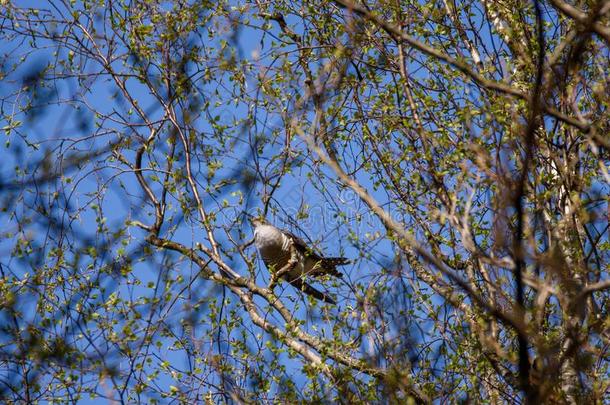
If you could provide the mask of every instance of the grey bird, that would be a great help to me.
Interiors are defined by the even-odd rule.
[[[251,221],[254,228],[254,241],[264,263],[271,272],[278,272],[288,265],[292,257],[292,246],[294,250],[296,263],[280,276],[301,291],[327,303],[336,304],[333,299],[308,284],[303,280],[305,276],[319,277],[327,274],[337,277],[342,277],[336,266],[349,264],[349,259],[342,257],[332,257],[328,258],[320,256],[301,239],[293,234],[269,224],[263,219],[254,217]]]

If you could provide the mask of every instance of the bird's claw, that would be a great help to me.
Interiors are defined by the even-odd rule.
[[[287,264],[277,272],[271,272],[271,276],[270,281],[268,285],[268,289],[273,290],[273,289],[277,283],[277,280],[281,278],[286,274],[292,270],[297,263],[297,258],[293,255]]]

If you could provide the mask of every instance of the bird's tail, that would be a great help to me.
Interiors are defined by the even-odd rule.
[[[341,278],[342,274],[335,268],[338,266],[345,265],[350,263],[349,259],[342,257],[332,257],[330,258],[326,258],[322,259],[321,266],[322,270],[319,274],[329,274]]]
[[[310,285],[298,278],[289,281],[294,287],[307,294],[312,296],[317,299],[333,305],[337,303],[333,299],[325,294],[319,291]]]
[[[350,263],[350,259],[343,257],[332,257],[328,258],[324,258],[322,262],[326,265],[333,266],[345,265]]]

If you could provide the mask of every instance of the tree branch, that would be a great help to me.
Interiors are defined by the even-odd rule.
[[[380,27],[396,40],[399,39],[405,42],[424,53],[440,60],[455,68],[463,73],[477,84],[487,89],[496,91],[528,101],[530,96],[504,83],[490,80],[475,71],[466,63],[458,60],[402,32],[399,28],[394,25],[389,23],[361,6],[348,0],[333,0],[340,6],[354,12]],[[569,116],[547,105],[542,105],[542,109],[548,114],[565,123],[575,127],[588,134],[591,124]]]

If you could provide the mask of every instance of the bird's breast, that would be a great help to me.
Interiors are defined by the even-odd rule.
[[[275,227],[264,225],[256,228],[255,233],[255,244],[259,251],[262,259],[270,270],[278,271],[288,264],[291,257],[291,252],[292,240],[287,236]],[[283,277],[290,280],[300,277],[303,273],[304,267],[304,259],[303,254],[295,250],[297,262],[294,267],[288,274]]]
[[[280,231],[273,227],[267,226],[261,226],[256,228],[255,233],[255,244],[258,249],[277,248],[281,249],[284,243],[284,239],[285,237]]]

